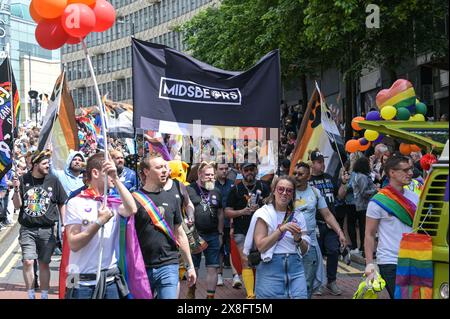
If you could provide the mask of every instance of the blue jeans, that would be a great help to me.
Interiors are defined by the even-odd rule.
[[[177,299],[177,291],[179,280],[179,264],[173,264],[155,268],[147,268],[147,273],[152,291],[153,295],[158,299]]]
[[[307,288],[302,258],[297,254],[274,254],[271,261],[267,262],[262,262],[257,266],[256,271],[255,291],[257,299],[307,299]]]
[[[318,240],[322,255],[327,256],[326,268],[327,278],[329,283],[336,281],[338,262],[340,251],[340,245],[339,238],[335,231],[327,227],[327,225],[318,223],[319,231],[319,236]]]
[[[72,295],[71,299],[91,299],[93,293],[95,289],[95,286],[84,286],[80,285],[79,288],[75,288]],[[114,282],[109,282],[111,283],[107,283],[107,285],[104,299],[120,299],[119,295],[119,291],[116,283]]]
[[[206,234],[200,233],[200,236],[207,242],[208,246],[205,250],[201,253],[192,255],[193,263],[195,268],[199,268],[201,260],[202,253],[205,255],[205,267],[218,268],[220,267],[220,242],[218,233]]]
[[[307,286],[307,295],[308,299],[311,299],[313,288],[314,281],[316,274],[318,266],[318,262],[317,258],[316,247],[310,245],[307,254],[303,256],[303,263]]]

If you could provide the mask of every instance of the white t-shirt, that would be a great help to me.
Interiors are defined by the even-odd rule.
[[[72,251],[70,253],[68,273],[71,274],[79,273],[88,274],[96,274],[100,249],[100,242],[101,230],[99,230],[95,236],[90,240],[88,244],[76,252]],[[67,203],[64,225],[81,224],[81,230],[84,231],[88,226],[96,221],[98,212],[101,202],[90,199],[78,197],[74,197]],[[115,216],[108,221],[104,226],[102,269],[111,269],[117,266],[119,253],[119,229],[120,223],[117,208],[113,208]]]
[[[379,219],[378,234],[378,244],[376,252],[378,264],[397,264],[398,255],[402,234],[412,232],[412,228],[404,224],[396,217],[387,213],[384,209],[371,200],[368,205],[366,216],[375,219]],[[404,190],[404,196],[417,205],[419,198],[417,194],[408,190]]]
[[[297,247],[292,234],[288,231],[286,231],[282,239],[277,242],[274,252],[274,254],[278,254],[289,253],[291,254],[296,252]],[[298,211],[294,211],[294,216],[290,222],[296,222],[302,230],[302,239],[306,241],[309,245],[310,239],[308,235],[306,235],[307,229],[306,222],[302,212]],[[277,217],[277,225],[281,225],[285,217],[285,212],[276,211]]]

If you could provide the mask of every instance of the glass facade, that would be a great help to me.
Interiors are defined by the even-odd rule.
[[[97,76],[108,74],[123,70],[131,69],[132,58],[130,46],[114,48],[109,44],[114,41],[131,36],[169,22],[213,1],[209,0],[169,0],[153,1],[145,1],[148,5],[138,10],[134,9],[130,5],[141,0],[110,0],[118,13],[114,26],[105,32],[99,33],[92,33],[85,39],[87,47],[104,46],[105,52],[92,56],[93,67]],[[132,100],[132,77],[113,79],[112,76],[109,82],[99,84],[100,93],[103,95],[107,93],[109,99],[116,101]],[[166,45],[182,52],[186,48],[182,41],[182,36],[178,31],[166,29],[166,32],[156,37],[146,39],[139,35],[139,39]],[[69,82],[80,80],[90,77],[89,71],[84,57],[78,59],[65,62]],[[72,88],[71,92],[76,106],[90,106],[96,104],[96,98],[93,86],[83,87]],[[83,47],[79,45],[65,45],[62,49],[63,55],[81,51]]]

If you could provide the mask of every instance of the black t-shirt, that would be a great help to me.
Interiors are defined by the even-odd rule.
[[[136,201],[138,210],[135,216],[135,226],[144,261],[146,267],[156,268],[171,264],[178,264],[178,250],[175,242],[169,238],[166,234],[154,226],[147,212],[140,203]],[[142,189],[140,190],[149,197],[159,209],[165,220],[174,233],[176,225],[180,225],[182,221],[180,209],[178,204],[171,193],[167,191],[163,191],[155,193],[149,192]]]
[[[234,210],[239,210],[243,209],[247,206],[251,196],[242,182],[236,186],[233,186],[228,196],[227,203],[226,207],[230,207]],[[246,215],[233,218],[233,225],[235,234],[242,234],[246,235],[251,221],[252,215]],[[263,199],[269,196],[270,192],[269,188],[266,184],[261,181],[257,181],[253,189],[250,187],[250,192],[256,195],[257,190],[261,190],[261,194],[260,199],[258,203],[260,207],[263,205]]]
[[[19,215],[19,223],[26,227],[52,227],[59,219],[59,213],[58,205],[63,205],[67,198],[66,193],[62,185],[56,176],[49,174],[42,178],[38,179],[33,177],[30,171],[20,178],[20,195],[22,200],[22,204]]]
[[[192,202],[195,208],[194,212],[195,224],[197,231],[204,234],[218,233],[218,210],[223,207],[221,203],[222,199],[221,194],[219,190],[215,189],[208,191],[204,188],[200,188],[196,182],[195,182],[187,187],[187,191]],[[201,194],[203,194],[204,204],[202,204],[202,198]]]
[[[311,176],[309,182],[310,185],[316,187],[320,191],[322,195],[325,199],[328,207],[331,212],[335,215],[335,198],[338,188],[334,185],[332,176],[326,173],[316,176]],[[316,215],[316,220],[325,221],[319,211]]]

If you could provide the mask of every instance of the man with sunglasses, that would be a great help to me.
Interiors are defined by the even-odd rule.
[[[263,199],[270,195],[269,187],[264,183],[256,179],[258,171],[256,164],[246,161],[241,166],[241,173],[243,177],[242,182],[232,188],[228,197],[225,212],[225,216],[231,219],[233,224],[234,232],[233,238],[238,248],[241,260],[242,268],[242,276],[246,290],[248,299],[255,299],[254,286],[254,276],[253,271],[248,264],[247,257],[243,252],[245,238],[249,228],[251,219],[254,212],[263,205]]]
[[[323,267],[321,250],[317,239],[316,228],[317,224],[316,217],[318,213],[329,226],[338,234],[341,245],[345,245],[346,240],[343,232],[339,224],[334,216],[330,211],[324,198],[319,191],[314,187],[310,186],[308,182],[310,178],[310,167],[307,163],[301,162],[296,164],[294,174],[297,183],[296,200],[294,205],[295,209],[301,211],[306,221],[309,236],[311,240],[308,252],[303,257],[303,262],[305,271],[305,275],[307,283],[308,299],[311,298],[313,290],[321,287],[321,284],[325,281],[323,277]]]
[[[365,245],[366,266],[365,275],[371,278],[378,269],[381,276],[386,282],[386,287],[392,299],[394,295],[398,255],[402,233],[408,233],[412,232],[412,223],[419,199],[417,194],[403,187],[410,184],[413,176],[413,166],[410,162],[408,157],[402,156],[393,156],[386,161],[384,168],[385,173],[389,179],[389,184],[372,197],[367,207],[366,220]],[[378,243],[375,250],[375,237],[378,232]],[[373,254],[376,250],[376,262],[374,261]]]

